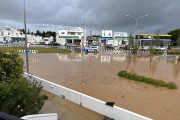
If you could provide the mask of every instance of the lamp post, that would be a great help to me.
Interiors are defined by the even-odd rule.
[[[135,46],[136,33],[137,24],[139,19],[149,16],[147,15],[141,16],[137,18],[133,16],[127,15],[125,16],[130,17],[136,20],[135,31],[134,44]]]
[[[23,0],[24,6],[24,21],[25,35],[25,41],[26,45],[25,43],[26,47],[26,60],[27,72],[29,75],[29,63],[28,57],[28,53],[27,49],[28,51],[27,46],[27,39],[26,26],[26,17],[25,4],[25,0]]]
[[[84,22],[83,27],[84,25],[83,32],[84,36],[83,43],[87,42],[86,41],[86,37],[85,24],[86,24],[85,17],[85,10],[84,6],[79,6],[77,7],[83,8],[84,12]],[[84,51],[83,53],[83,65],[84,63]],[[81,51],[82,49],[82,41],[81,43]]]

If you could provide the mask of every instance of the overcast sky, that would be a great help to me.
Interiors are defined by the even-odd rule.
[[[74,27],[82,26],[84,22],[84,9],[77,6],[83,6],[85,9],[85,18],[86,24],[85,28],[89,31],[91,29],[93,34],[100,34],[103,29],[109,30],[113,30],[113,32],[126,32],[130,33],[130,32],[134,33],[135,31],[135,19],[126,16],[127,14],[138,18],[141,16],[148,15],[147,17],[142,18],[138,20],[138,25],[135,33],[144,33],[151,34],[151,33],[156,34],[159,28],[161,34],[166,34],[171,30],[179,28],[180,24],[180,0],[25,0],[26,2],[27,23],[27,27],[32,31],[41,30],[48,31],[46,30],[56,31],[59,29],[69,28],[70,29],[74,29]],[[9,26],[17,28],[23,28],[24,21],[23,16],[23,0],[0,0],[0,29],[4,29],[4,26]]]

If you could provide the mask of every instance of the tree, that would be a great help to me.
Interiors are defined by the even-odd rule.
[[[155,38],[155,44],[156,46],[160,46],[161,43],[159,35],[160,31],[158,28],[157,35]]]
[[[138,47],[136,43],[134,46],[133,44],[133,49],[132,53],[135,55],[136,55],[138,51]]]
[[[180,50],[180,32],[179,30],[179,35],[177,39],[177,44]]]
[[[42,34],[38,29],[35,34],[36,35],[42,36]]]
[[[25,30],[23,29],[19,30],[24,33],[22,34],[25,34]]]
[[[50,33],[46,33],[45,36],[46,37],[50,37],[52,35]]]
[[[128,43],[129,41],[128,45],[133,46],[134,42],[134,40],[132,39],[134,39],[132,35],[132,33],[130,33]]]
[[[149,48],[148,48],[151,54],[154,52],[153,44],[154,40],[152,38],[152,42],[151,40],[150,43]]]
[[[180,30],[180,28],[173,30],[169,32],[168,31],[168,35],[172,35],[171,40],[172,38],[172,42],[173,40],[176,44],[174,45],[177,45],[177,40],[179,36]]]
[[[24,79],[22,75],[23,73],[23,59],[15,52],[11,51],[10,50],[8,54],[1,50],[0,51],[0,111],[13,115],[18,116],[16,117],[21,117],[25,115],[33,114],[37,114],[40,109],[41,109],[44,103],[45,98],[47,98],[47,96],[41,96],[39,95],[42,88],[41,84],[37,83],[38,82],[29,83],[29,82],[25,77]]]

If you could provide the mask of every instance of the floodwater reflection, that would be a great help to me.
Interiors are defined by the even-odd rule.
[[[137,74],[158,79],[162,79],[166,82],[175,82],[180,89],[180,65],[175,63],[175,61],[166,59],[165,63],[164,72],[163,70],[164,60],[155,56],[147,57],[127,57],[124,53],[119,55],[109,54],[99,54],[95,55],[91,54],[85,55],[85,61],[82,65],[82,55],[78,53],[73,53],[71,54],[37,54],[38,63],[30,63],[30,73],[40,77],[64,86],[78,91],[102,100],[105,101],[113,101],[118,106],[146,116],[158,120],[180,120],[180,90],[170,90],[166,88],[158,87],[144,83],[128,80],[117,76],[117,73],[121,70],[128,70],[126,71],[137,73]],[[32,59],[35,57],[31,54],[28,58]],[[22,57],[25,58],[25,54],[21,54]]]

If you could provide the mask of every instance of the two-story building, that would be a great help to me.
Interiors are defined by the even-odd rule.
[[[114,41],[113,34],[112,30],[102,30],[102,37],[100,38],[101,42],[100,40],[101,44],[102,45],[107,45],[112,44],[113,46]]]
[[[73,30],[66,29],[64,30],[59,30],[56,36],[56,42],[62,44],[60,45],[65,45],[69,43],[73,44],[74,45],[79,46],[81,45],[83,41],[83,37],[85,33],[83,32],[85,32],[82,28],[78,27],[77,27]]]
[[[128,45],[128,37],[129,39],[128,34],[127,32],[115,32],[114,35],[114,46],[118,46],[123,47],[127,45]]]
[[[24,36],[22,31],[18,29],[13,28],[6,26],[5,25],[5,29],[0,31],[1,35],[0,33],[1,38],[3,38],[2,42],[3,41],[7,43],[20,42],[26,41],[25,40],[25,36]]]
[[[23,34],[23,31],[19,29],[12,28],[7,26],[6,25],[4,30],[0,30],[0,42],[3,43],[11,43],[24,44],[25,42],[25,34]],[[32,44],[34,43],[39,44],[39,43],[42,39],[42,37],[40,36],[38,36],[27,34],[27,41],[32,43]]]

